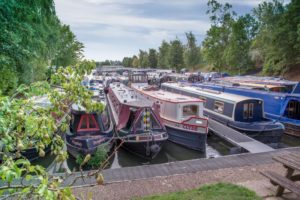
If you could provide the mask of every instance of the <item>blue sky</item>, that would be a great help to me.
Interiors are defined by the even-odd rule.
[[[72,30],[76,35],[79,41],[83,42],[85,46],[84,54],[86,58],[98,61],[107,59],[118,60],[122,60],[123,57],[138,54],[139,49],[146,50],[150,48],[158,48],[163,39],[169,41],[177,37],[185,42],[185,32],[191,31],[196,35],[199,45],[210,26],[210,22],[206,14],[207,6],[207,0],[55,0],[57,14],[63,23],[70,25]],[[223,3],[227,2],[232,4],[234,10],[240,14],[248,13],[263,0],[218,0]]]

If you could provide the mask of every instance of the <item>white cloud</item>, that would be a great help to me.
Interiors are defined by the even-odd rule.
[[[181,18],[174,13],[172,16],[166,15],[172,8],[178,10],[185,8],[183,12],[187,12],[195,6],[206,6],[207,0],[75,0],[55,0],[57,13],[63,23],[69,24],[78,37],[86,46],[85,51],[86,57],[97,59],[120,59],[125,56],[129,56],[137,52],[139,48],[144,49],[153,48],[157,48],[160,43],[163,39],[169,40],[188,31],[192,31],[196,34],[204,35],[211,25],[205,13],[196,12],[190,17]],[[259,4],[260,0],[221,0],[221,2],[228,2],[234,5],[251,6]],[[165,17],[159,17],[153,14],[144,15],[144,11],[147,10],[150,3],[153,7],[150,9],[161,8],[165,9]],[[121,44],[116,42],[120,41],[127,41]]]

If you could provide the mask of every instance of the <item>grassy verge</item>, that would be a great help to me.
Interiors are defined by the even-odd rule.
[[[198,189],[196,189],[185,191],[171,193],[155,196],[146,197],[139,200],[262,200],[262,198],[258,197],[255,192],[252,191],[244,187],[231,184],[227,183],[218,183],[216,184],[203,186]]]

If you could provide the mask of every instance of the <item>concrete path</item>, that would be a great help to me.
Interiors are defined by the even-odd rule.
[[[145,178],[135,179],[127,179],[130,175],[126,177],[125,173],[117,179],[117,178],[107,180],[105,186],[98,186],[73,189],[75,195],[82,199],[87,199],[91,194],[94,200],[95,199],[123,200],[152,195],[196,188],[204,184],[220,182],[227,182],[239,184],[247,187],[255,191],[261,196],[268,200],[283,199],[281,198],[275,198],[274,196],[276,188],[270,184],[268,180],[259,173],[261,171],[272,170],[284,175],[285,170],[281,165],[271,160],[273,154],[283,153],[283,150],[282,150],[265,153],[251,154],[231,156],[214,159],[210,159],[204,160],[202,164],[198,169],[196,165],[189,165],[194,167],[192,171],[187,171],[187,169],[179,167],[177,173],[175,169],[183,164],[181,162],[170,164],[169,168],[174,170],[172,174],[167,171],[163,171],[166,175],[154,176],[151,177],[147,170],[145,170]],[[117,170],[110,170],[111,177],[117,177],[120,175]],[[296,197],[291,194],[285,194],[284,199],[295,200]],[[300,148],[292,148],[287,151],[299,152]],[[219,164],[210,164],[214,160]],[[106,179],[107,175],[107,170],[104,174]],[[155,167],[159,170],[157,167],[162,165],[156,165]],[[130,169],[122,168],[128,171]],[[115,171],[117,174],[113,175]]]

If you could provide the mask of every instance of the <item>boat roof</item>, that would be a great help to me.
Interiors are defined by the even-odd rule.
[[[143,87],[145,88],[137,89],[140,91],[145,94],[157,99],[164,101],[166,101],[174,103],[182,103],[199,102],[203,102],[203,100],[197,98],[191,97],[184,95],[179,94],[170,92],[164,90],[158,89],[160,90],[143,90],[147,88]]]
[[[121,83],[117,82],[113,82],[115,83],[111,83],[110,86],[111,90],[112,90],[119,101],[126,105],[136,107],[152,107],[153,103],[151,101],[137,93],[137,92]]]
[[[201,95],[201,94],[205,96],[226,101],[227,102],[233,102],[231,103],[239,102],[252,99],[261,100],[261,99],[256,98],[252,98],[244,96],[227,93],[217,91],[206,89],[199,88],[194,86],[190,86],[185,84],[173,83],[163,83],[162,86],[169,86],[172,88],[180,89],[185,91],[190,92]]]

